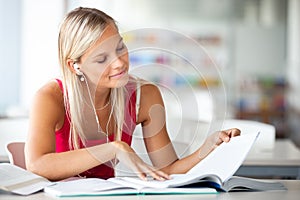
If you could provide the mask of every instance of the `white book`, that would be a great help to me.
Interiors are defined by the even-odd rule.
[[[101,196],[124,195],[134,195],[157,194],[215,194],[219,193],[214,189],[205,187],[197,188],[162,188],[150,187],[136,184],[128,182],[118,182],[111,179],[106,180],[95,178],[89,178],[87,179],[83,179],[73,180],[65,182],[60,182],[54,185],[46,187],[44,191],[49,194],[58,197],[64,197],[87,196]]]

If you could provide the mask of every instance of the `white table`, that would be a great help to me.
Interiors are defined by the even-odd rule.
[[[171,200],[169,199],[176,200],[183,200],[181,199],[190,200],[202,199],[231,200],[264,200],[268,199],[277,200],[298,200],[300,195],[300,180],[279,180],[287,187],[288,191],[274,191],[252,192],[234,192],[214,194],[209,194],[187,195],[132,195],[124,196],[92,197],[77,197],[73,199],[80,200],[90,200],[103,199],[116,200],[120,199],[125,200]],[[50,196],[44,192],[40,192],[32,195],[26,196],[21,196],[9,194],[10,193],[0,192],[0,199],[11,200],[23,200],[27,199],[34,200],[38,200],[69,199],[67,198],[57,198]]]
[[[273,150],[257,151],[258,152],[251,151],[236,174],[236,175],[257,177],[262,178],[267,177],[300,179],[300,150],[290,140],[284,139],[276,140]]]

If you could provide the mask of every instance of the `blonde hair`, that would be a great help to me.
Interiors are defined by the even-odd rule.
[[[93,8],[85,8],[79,7],[68,13],[61,24],[58,41],[59,56],[59,60],[62,72],[64,89],[64,96],[65,108],[67,113],[68,119],[64,119],[70,121],[70,133],[69,142],[70,148],[76,149],[80,148],[80,139],[84,145],[86,140],[82,124],[83,120],[84,120],[81,114],[81,105],[83,101],[83,89],[78,76],[68,68],[67,64],[67,60],[70,59],[74,62],[79,62],[82,56],[99,38],[107,26],[107,25],[112,23],[116,25],[114,19],[101,11]],[[125,91],[125,87],[118,88],[112,88],[110,94],[110,99],[112,108],[109,120],[113,114],[116,124],[116,132],[115,139],[120,140],[122,132],[122,128],[124,123]]]

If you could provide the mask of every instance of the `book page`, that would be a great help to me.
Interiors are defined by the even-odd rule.
[[[272,190],[286,190],[286,187],[280,182],[273,180],[263,180],[251,178],[234,176],[229,179],[229,180],[225,182],[222,189],[226,190],[224,191],[228,191],[237,190],[235,191],[242,190],[255,190],[259,191]]]
[[[230,142],[226,143],[223,143],[212,152],[204,159],[187,172],[187,174],[192,174],[196,176],[207,174],[213,174],[218,175],[222,182],[224,182],[230,178],[236,172],[243,162],[254,143],[259,134],[260,133],[255,133],[257,134],[252,134],[242,135],[231,138]]]
[[[136,194],[137,190],[134,189],[127,186],[122,185],[102,179],[98,178],[82,178],[84,179],[80,179],[68,181],[58,182],[54,185],[49,186],[44,189],[45,192],[54,196],[61,196],[59,197],[67,196],[71,196],[92,195],[103,195],[124,194]]]
[[[121,185],[130,187],[136,189],[138,191],[139,191],[146,187],[144,184],[141,184],[146,181],[144,181],[141,183],[138,181],[133,181],[136,179],[138,180],[140,178],[134,177],[136,178],[131,177],[116,177],[112,178],[109,178],[108,181]],[[127,179],[131,180],[129,181],[125,180]]]
[[[89,196],[110,196],[117,195],[140,194],[215,194],[218,192],[214,189],[210,188],[150,188],[142,187],[139,185],[135,185],[118,178],[113,178],[106,180],[94,178],[90,178],[86,179],[81,179],[70,181],[62,182],[58,182],[54,185],[46,187],[44,190],[47,193],[53,196],[60,197],[66,197]]]
[[[217,190],[213,188],[145,188],[140,191],[140,194],[176,194],[218,194]]]
[[[44,178],[17,166],[11,164],[5,163],[1,163],[0,166],[0,188],[11,192],[23,195],[27,195],[38,191],[42,189],[46,186],[52,184],[51,182]]]
[[[159,180],[150,179],[146,181],[139,179],[141,178],[135,177],[120,177],[118,181],[119,184],[136,185],[135,187],[140,189],[148,187],[151,188],[165,188],[176,187],[186,185],[193,183],[198,182],[200,178],[205,178],[203,177],[196,176],[193,174],[190,175],[186,174],[174,174],[172,175],[170,180],[161,181]]]

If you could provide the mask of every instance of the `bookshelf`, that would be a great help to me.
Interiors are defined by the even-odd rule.
[[[287,86],[286,82],[284,78],[272,77],[261,77],[249,82],[244,82],[240,84],[239,93],[239,97],[238,97],[235,115],[237,119],[246,119],[258,121],[274,125],[276,129],[276,138],[285,138],[288,133],[287,110],[286,94]]]

